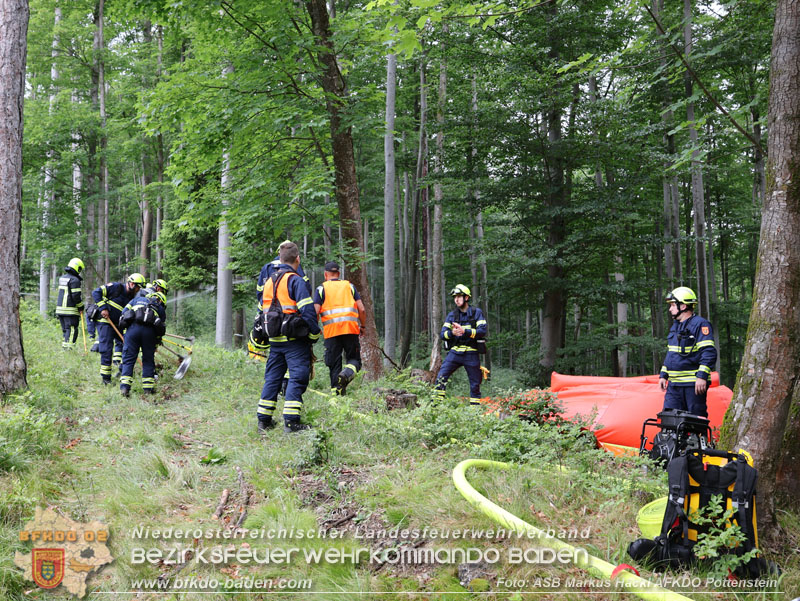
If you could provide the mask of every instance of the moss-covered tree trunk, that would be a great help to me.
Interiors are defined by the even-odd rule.
[[[722,444],[727,448],[744,448],[752,454],[760,473],[758,504],[760,536],[774,539],[776,532],[776,503],[789,501],[798,505],[797,491],[800,469],[798,460],[800,388],[797,381],[800,376],[800,0],[779,0],[776,10],[771,59],[768,128],[767,194],[764,202],[753,301],[743,359],[736,383],[734,396],[723,425]]]

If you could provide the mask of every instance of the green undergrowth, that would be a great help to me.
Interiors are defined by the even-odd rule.
[[[665,476],[641,460],[621,460],[594,448],[591,438],[574,425],[529,422],[512,416],[500,420],[452,396],[432,405],[430,388],[403,374],[390,374],[378,382],[355,381],[345,397],[329,397],[327,371],[320,360],[305,401],[304,417],[315,429],[287,436],[277,427],[262,439],[257,435],[255,413],[263,380],[263,364],[250,361],[242,351],[225,351],[196,341],[191,367],[183,381],[171,379],[178,362],[168,353],[157,353],[160,377],[155,397],[142,396],[138,366],[130,398],[99,382],[99,355],[78,350],[61,352],[57,321],[43,320],[27,305],[22,319],[30,389],[3,398],[0,417],[0,599],[72,599],[63,588],[45,592],[23,578],[13,562],[14,551],[29,553],[31,544],[19,542],[17,534],[38,507],[49,507],[77,521],[99,520],[111,528],[109,547],[116,561],[90,577],[88,599],[261,599],[271,593],[241,587],[249,578],[272,579],[274,587],[293,583],[295,588],[279,589],[283,599],[332,599],[475,599],[548,598],[544,578],[587,578],[586,574],[572,565],[553,566],[527,561],[515,565],[506,560],[511,549],[532,549],[532,541],[512,536],[486,536],[499,526],[467,503],[451,482],[452,467],[470,457],[514,463],[509,471],[469,470],[467,477],[479,492],[526,521],[612,563],[626,562],[625,547],[639,535],[635,520],[639,508],[665,491]],[[347,560],[360,549],[396,549],[417,544],[419,549],[497,549],[502,559],[481,573],[459,573],[459,562],[412,566],[374,565],[368,556]],[[139,549],[171,549],[177,544],[201,553],[216,546],[258,550],[298,549],[292,561],[255,565],[233,560],[222,566],[190,560],[185,566],[133,562]],[[246,498],[248,502],[244,528],[257,538],[156,540],[147,531],[168,529],[222,531],[239,519]],[[162,577],[198,582],[215,578],[221,583],[214,591],[147,588],[137,581]],[[388,411],[380,388],[403,389],[418,395],[419,409]],[[782,590],[799,590],[797,557],[785,561]],[[335,522],[336,538],[289,536],[300,531],[318,531]],[[556,595],[566,600],[587,598],[584,591],[572,588]],[[798,534],[798,516],[783,512],[788,531]],[[227,488],[228,498],[219,520],[211,517]],[[592,599],[634,598],[629,595],[594,593]],[[467,386],[454,379],[450,391],[463,395]],[[309,562],[317,552],[345,554]],[[718,599],[715,595],[689,594],[694,599]],[[724,598],[766,598],[738,593]],[[287,533],[269,538],[270,531]]]

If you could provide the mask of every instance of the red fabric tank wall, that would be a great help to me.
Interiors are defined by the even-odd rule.
[[[564,417],[569,420],[579,415],[589,417],[597,409],[592,428],[599,442],[639,448],[642,423],[648,418],[655,418],[663,406],[664,392],[659,389],[657,375],[625,378],[562,375],[554,372],[551,379],[551,390],[558,393],[558,397],[565,409]],[[710,424],[713,430],[719,428],[732,397],[732,390],[725,386],[720,386],[718,373],[713,372],[707,399]]]

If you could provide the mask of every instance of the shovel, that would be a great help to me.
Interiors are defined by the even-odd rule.
[[[174,379],[179,380],[183,378],[187,371],[191,363],[192,358],[191,355],[183,356],[176,352],[166,347],[161,346],[161,348],[168,351],[176,356],[179,360],[179,367],[174,375]]]
[[[192,348],[190,347],[185,346],[178,343],[173,342],[169,340],[163,340],[162,338],[162,342],[170,344],[181,348],[185,350],[190,354],[192,353]]]
[[[194,336],[188,337],[184,337],[179,335],[168,333],[164,335],[167,336],[187,341],[191,346],[196,338]]]

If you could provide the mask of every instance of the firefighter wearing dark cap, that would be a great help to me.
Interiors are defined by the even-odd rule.
[[[120,321],[120,327],[125,329],[125,333],[122,360],[122,372],[120,380],[120,390],[124,396],[128,396],[132,387],[134,366],[140,351],[142,355],[142,389],[145,394],[151,394],[155,392],[155,351],[166,331],[165,321],[166,317],[165,311],[166,297],[163,292],[152,292],[146,296],[137,296],[124,308]]]
[[[684,410],[695,415],[707,417],[707,390],[711,371],[718,360],[711,323],[693,312],[698,300],[693,290],[687,287],[678,287],[671,291],[666,298],[673,322],[668,334],[668,350],[659,377],[659,383],[662,390],[666,390],[663,408]]]
[[[440,337],[449,351],[440,368],[436,382],[436,395],[439,399],[444,397],[448,379],[462,365],[466,370],[470,386],[470,405],[480,405],[480,387],[482,376],[479,354],[485,352],[485,339],[487,328],[487,323],[480,308],[468,305],[471,295],[470,289],[460,283],[450,292],[457,308],[449,313],[440,333]]]
[[[112,360],[121,365],[123,341],[119,337],[110,324],[118,325],[119,319],[125,306],[132,300],[146,283],[144,276],[138,273],[132,273],[125,282],[112,282],[98,287],[92,293],[93,299],[102,316],[97,325],[99,344],[99,351],[101,358],[100,373],[103,384],[111,385]]]
[[[265,283],[262,300],[262,308],[268,324],[270,351],[265,370],[265,380],[257,410],[258,430],[262,433],[274,426],[272,416],[277,404],[277,397],[284,375],[288,370],[289,378],[283,408],[284,431],[290,433],[308,429],[308,425],[301,423],[302,395],[308,385],[311,369],[311,346],[319,338],[320,330],[306,282],[296,273],[300,263],[298,246],[290,241],[281,244],[278,269]],[[271,331],[269,324],[271,315],[277,318],[279,332]],[[277,299],[277,311],[274,315],[272,310],[273,298]]]
[[[78,258],[72,258],[68,264],[59,280],[58,294],[55,313],[60,322],[63,336],[62,345],[63,350],[71,350],[75,345],[77,339],[79,323],[83,309],[83,303],[81,295],[81,285],[82,279],[80,275],[84,268],[84,262]]]
[[[325,282],[315,290],[313,298],[315,309],[322,322],[325,352],[324,361],[330,372],[331,391],[340,395],[345,394],[347,385],[351,382],[361,367],[359,336],[366,320],[365,308],[356,289],[349,281],[340,279],[340,267],[338,263],[331,261],[325,264]],[[343,353],[346,361],[343,368],[342,363]]]

